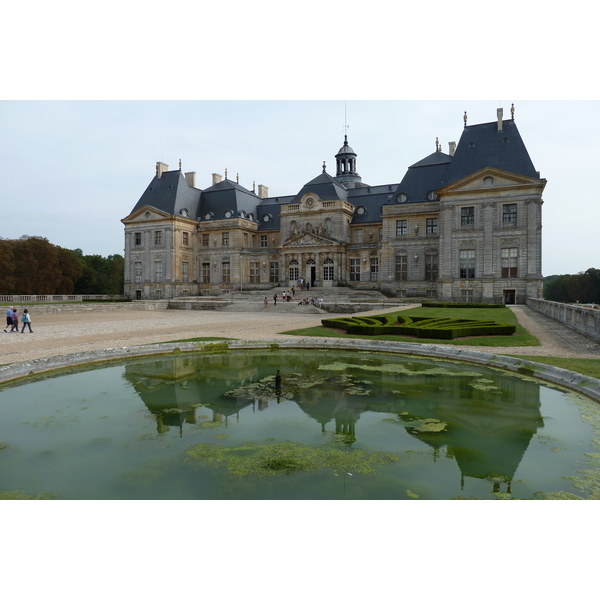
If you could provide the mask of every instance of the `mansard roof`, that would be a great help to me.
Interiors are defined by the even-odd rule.
[[[348,191],[346,187],[327,173],[324,170],[320,175],[315,178],[304,185],[298,194],[295,196],[294,201],[299,202],[302,197],[308,193],[313,193],[325,201],[330,200],[347,199]]]
[[[210,220],[205,218],[209,214],[211,219],[221,219],[228,218],[226,213],[233,217],[237,217],[245,215],[253,215],[256,219],[256,209],[259,199],[255,193],[245,188],[239,184],[228,179],[224,180],[202,191],[201,200],[196,217],[199,220]]]
[[[182,172],[178,170],[163,172],[161,177],[155,176],[132,210],[130,214],[144,206],[148,206],[156,208],[168,214],[175,215],[185,214],[181,211],[186,211],[190,217],[194,218],[198,208],[201,190],[189,186]]]
[[[503,120],[502,125],[502,130],[498,131],[498,121],[465,127],[452,160],[448,184],[459,180],[486,167],[493,167],[532,178],[539,179],[541,175],[535,169],[520,135],[514,120]]]

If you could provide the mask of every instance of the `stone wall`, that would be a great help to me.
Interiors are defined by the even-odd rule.
[[[167,299],[160,301],[131,302],[97,303],[93,303],[85,304],[81,303],[65,304],[44,304],[28,306],[25,304],[19,304],[19,314],[21,314],[23,308],[27,308],[32,315],[63,313],[102,312],[129,310],[166,310],[169,303]]]
[[[529,307],[595,340],[600,342],[600,310],[581,306],[549,301],[538,298],[527,298],[526,303]]]

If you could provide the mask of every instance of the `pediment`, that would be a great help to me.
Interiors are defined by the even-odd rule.
[[[484,192],[488,194],[496,191],[525,186],[539,186],[540,180],[490,167],[487,167],[447,186],[438,191],[441,196],[451,194],[469,192],[475,192],[479,193]]]
[[[121,221],[122,223],[127,224],[146,222],[154,220],[160,220],[171,217],[168,213],[151,206],[146,205],[139,208],[123,219]]]
[[[338,246],[340,243],[314,233],[304,232],[292,236],[282,244],[282,248],[315,246]]]

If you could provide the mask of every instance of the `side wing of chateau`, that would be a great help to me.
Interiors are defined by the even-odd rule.
[[[396,297],[454,302],[524,303],[526,297],[542,297],[541,248],[541,199],[546,182],[535,169],[513,119],[503,120],[502,109],[498,109],[497,121],[474,125],[465,125],[458,144],[451,141],[447,155],[436,142],[437,151],[410,166],[401,182],[373,186],[363,183],[357,169],[357,156],[346,140],[336,155],[336,177],[324,170],[292,196],[268,196],[268,189],[260,184],[257,192],[213,173],[211,187],[196,188],[196,172],[169,171],[166,163],[157,163],[156,174],[129,215],[121,221],[125,226],[125,294],[136,300],[221,294],[225,291],[297,286],[301,278],[315,288],[345,286],[360,289],[375,289]]]

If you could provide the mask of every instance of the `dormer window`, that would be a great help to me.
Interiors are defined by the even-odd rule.
[[[408,197],[406,193],[400,193],[396,196],[396,200],[398,203],[402,203],[407,201],[408,199]]]
[[[363,206],[359,206],[358,208],[357,206],[356,213],[359,215],[365,215],[366,213],[367,212],[365,207]]]

